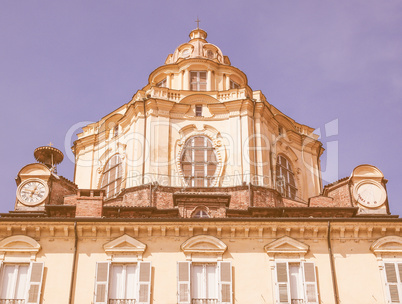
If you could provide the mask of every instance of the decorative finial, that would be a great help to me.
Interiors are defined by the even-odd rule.
[[[51,141],[48,146],[51,147],[53,146],[53,143]]]
[[[201,20],[200,21],[197,15],[197,20],[195,21],[197,24],[197,29],[199,29],[199,23]]]

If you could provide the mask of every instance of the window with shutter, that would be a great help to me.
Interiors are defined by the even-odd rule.
[[[220,287],[221,295],[220,293],[221,303],[224,304],[231,304],[232,302],[232,271],[231,262],[218,262],[219,266],[220,273],[219,275],[220,283]]]
[[[231,262],[205,263],[178,262],[178,303],[183,304],[232,304],[232,281]]]
[[[276,262],[276,288],[277,298],[276,303],[301,304],[318,304],[318,297],[316,277],[315,266],[313,262],[294,262],[283,261],[279,262]]]
[[[1,280],[0,301],[6,303],[16,303],[39,304],[42,284],[43,272],[44,263],[39,262],[33,262],[29,264],[4,264],[2,268],[0,262],[1,272]]]
[[[385,278],[388,301],[388,303],[401,303],[402,298],[401,297],[402,284],[401,280],[402,274],[402,263],[394,262],[385,262],[384,265]]]
[[[177,266],[178,270],[177,272],[178,274],[178,303],[183,304],[189,304],[191,303],[190,294],[190,268],[191,262],[178,262]]]
[[[151,262],[122,263],[98,262],[96,268],[95,291],[95,297],[94,304],[150,304],[151,276]]]

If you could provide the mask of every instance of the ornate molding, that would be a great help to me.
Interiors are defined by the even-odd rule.
[[[186,255],[187,260],[192,260],[195,258],[214,258],[217,260],[222,260],[222,254],[227,250],[227,245],[223,242],[217,238],[212,236],[206,235],[199,235],[190,238],[181,245],[181,249]]]
[[[136,256],[138,260],[142,260],[142,256],[146,248],[145,244],[131,237],[125,234],[103,245],[104,250],[113,260],[116,256],[121,255],[131,255]]]

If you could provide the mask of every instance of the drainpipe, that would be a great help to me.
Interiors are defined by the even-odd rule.
[[[328,232],[327,236],[328,246],[328,250],[330,257],[330,262],[332,279],[334,292],[335,302],[337,304],[339,304],[339,296],[337,282],[336,273],[334,264],[334,260],[331,243],[331,228],[330,221],[328,221]]]
[[[78,242],[77,227],[77,222],[74,222],[74,231],[75,239],[74,246],[73,261],[71,275],[70,289],[69,296],[69,304],[72,304],[73,289],[75,278],[75,274],[77,255],[77,246]]]

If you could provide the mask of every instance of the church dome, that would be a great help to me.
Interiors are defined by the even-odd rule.
[[[183,60],[197,58],[207,59],[223,64],[230,65],[230,61],[226,55],[225,57],[219,47],[206,41],[207,36],[207,32],[199,28],[196,28],[189,33],[190,41],[182,44],[178,47],[176,49],[173,54],[169,55],[164,64],[172,64],[177,63]]]

